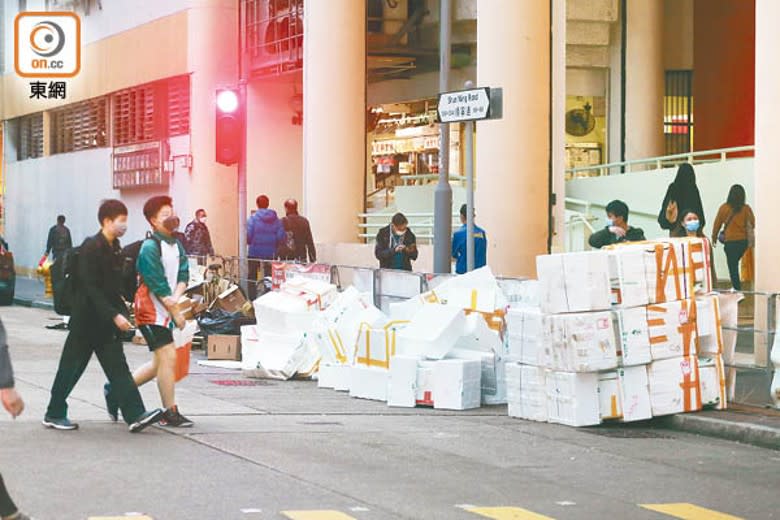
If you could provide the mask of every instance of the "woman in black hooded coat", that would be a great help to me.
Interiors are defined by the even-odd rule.
[[[697,186],[694,170],[691,164],[684,163],[679,166],[675,180],[669,185],[658,216],[658,222],[661,228],[669,231],[669,237],[684,237],[687,233],[681,222],[683,216],[682,211],[686,208],[700,216],[702,230],[706,224],[700,193]]]

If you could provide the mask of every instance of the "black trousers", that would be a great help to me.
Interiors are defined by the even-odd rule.
[[[741,290],[740,269],[740,261],[744,255],[748,247],[748,240],[741,240],[739,241],[728,241],[724,244],[724,248],[727,259],[727,264],[732,285],[735,290]]]
[[[129,425],[145,413],[145,407],[128,367],[121,340],[114,334],[93,335],[75,330],[71,330],[65,343],[51,392],[51,396],[46,415],[54,419],[67,418],[67,399],[86,368],[94,352],[97,356],[98,360],[110,384],[114,398],[119,405],[124,419]]]
[[[6,488],[1,474],[0,477],[0,517],[4,517],[13,515],[18,511],[8,492]]]

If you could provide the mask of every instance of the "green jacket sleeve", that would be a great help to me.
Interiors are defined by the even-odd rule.
[[[172,295],[172,289],[169,285],[167,280],[162,262],[160,247],[154,240],[146,239],[142,245],[137,261],[137,270],[144,282],[153,294],[159,298],[163,298]]]
[[[183,283],[187,284],[190,278],[189,269],[189,260],[181,242],[178,242],[179,254],[179,267],[177,279],[177,283]]]

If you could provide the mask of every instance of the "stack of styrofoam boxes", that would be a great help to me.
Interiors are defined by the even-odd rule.
[[[697,328],[699,340],[698,358],[702,406],[711,406],[722,411],[727,408],[727,381],[724,363],[724,339],[720,306],[720,297],[716,295],[709,295],[697,298]]]
[[[314,280],[299,279],[284,285],[281,290],[267,293],[255,300],[254,306],[257,325],[242,328],[242,339],[246,341],[247,348],[242,350],[242,367],[246,376],[253,377],[288,379],[296,375],[307,376],[313,374],[316,370],[321,356],[319,350],[313,342],[307,340],[307,335],[314,329],[314,325],[323,310],[338,296],[337,289],[334,285]]]

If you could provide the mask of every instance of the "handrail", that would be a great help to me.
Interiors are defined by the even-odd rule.
[[[586,208],[585,214],[592,214],[589,210],[593,207],[602,208],[606,208],[607,203],[601,202],[597,202],[587,201],[582,199],[578,199],[566,197],[565,202],[566,205],[570,204],[576,206],[585,206]],[[631,215],[637,215],[652,218],[657,218],[657,214],[631,209]],[[573,212],[575,210],[568,210]]]
[[[589,172],[598,172],[598,176],[607,175],[611,175],[613,169],[619,168],[627,171],[631,171],[631,166],[644,165],[651,165],[655,167],[650,169],[663,169],[664,163],[687,162],[694,163],[717,162],[722,162],[728,159],[729,154],[749,152],[755,152],[755,145],[742,146],[702,151],[697,151],[642,159],[638,159],[572,168],[564,172],[572,177],[576,177],[578,173]],[[718,156],[718,159],[712,159],[713,156]]]

